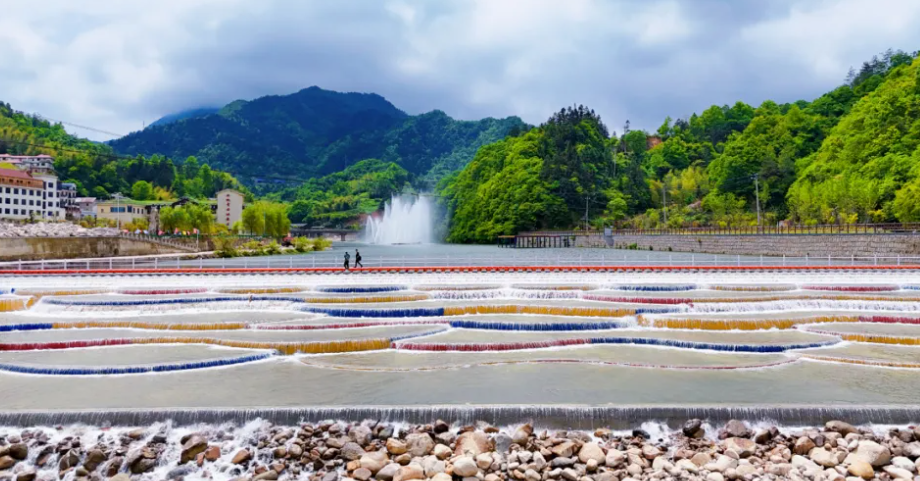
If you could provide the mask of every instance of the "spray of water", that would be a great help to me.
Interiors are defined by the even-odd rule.
[[[430,198],[426,196],[393,196],[390,202],[386,204],[382,218],[369,217],[366,223],[365,238],[366,242],[377,244],[403,244],[430,243],[434,242],[433,227],[433,213],[434,209]]]

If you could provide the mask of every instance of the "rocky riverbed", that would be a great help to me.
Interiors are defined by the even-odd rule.
[[[204,479],[250,481],[300,480],[317,481],[421,481],[518,481],[743,480],[920,480],[920,428],[905,427],[879,431],[856,427],[841,421],[829,421],[825,426],[803,429],[755,428],[737,419],[720,426],[711,426],[699,420],[688,420],[681,430],[653,435],[641,429],[627,432],[598,429],[594,432],[541,430],[525,425],[502,429],[487,425],[459,426],[442,422],[411,426],[369,422],[304,424],[300,426],[280,426],[257,420],[244,426],[198,426],[194,428],[157,425],[145,428],[104,428],[84,426],[26,429],[0,428],[0,481],[66,481],[191,480]]]
[[[46,222],[28,223],[22,223],[0,222],[0,238],[31,237],[107,237],[116,236],[120,233],[119,229],[102,227],[94,228],[85,228],[79,225],[68,222],[60,222],[50,223]]]

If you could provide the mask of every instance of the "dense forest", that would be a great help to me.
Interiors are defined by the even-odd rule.
[[[214,170],[191,157],[178,166],[171,160],[160,155],[129,157],[117,156],[109,146],[73,136],[67,133],[60,124],[53,124],[45,120],[13,110],[10,105],[0,102],[0,153],[19,155],[49,154],[55,158],[54,165],[59,178],[63,182],[72,182],[77,185],[78,195],[106,199],[119,192],[127,196],[137,196],[138,200],[172,199],[184,196],[195,198],[213,197],[216,192],[225,188],[244,189],[230,174]]]
[[[319,178],[309,180],[298,188],[286,190],[282,193],[270,194],[268,198],[292,201],[287,216],[295,223],[304,223],[310,226],[322,226],[341,227],[381,208],[384,202],[408,186],[410,175],[404,168],[392,162],[386,162],[376,159],[368,159],[359,162],[340,172]]]
[[[176,158],[196,156],[200,162],[231,172],[259,192],[273,191],[308,179],[338,172],[362,160],[374,158],[399,164],[417,179],[415,183],[433,185],[443,176],[466,165],[480,146],[499,140],[512,131],[527,127],[516,117],[458,122],[439,110],[415,116],[408,115],[377,94],[341,93],[311,87],[289,95],[263,97],[250,101],[236,100],[212,115],[206,110],[180,114],[161,123],[110,142],[118,153],[131,155],[157,153]]]
[[[621,135],[610,135],[599,117],[586,107],[565,108],[539,127],[481,148],[466,168],[446,178],[438,185],[452,217],[448,239],[459,242],[491,242],[498,235],[533,229],[566,229],[612,225],[645,227],[720,225],[757,225],[757,203],[762,211],[762,225],[773,225],[782,220],[806,223],[905,222],[920,221],[920,63],[917,52],[888,51],[849,73],[845,84],[814,100],[780,104],[768,100],[756,108],[739,102],[732,106],[713,106],[687,119],[666,119],[655,133],[629,129],[628,121]]]

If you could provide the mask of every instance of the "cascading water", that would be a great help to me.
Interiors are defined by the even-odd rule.
[[[366,223],[365,238],[367,242],[375,244],[407,244],[430,243],[434,242],[433,229],[433,214],[434,210],[431,198],[420,194],[420,196],[393,196],[390,202],[386,204],[382,218],[369,217]]]

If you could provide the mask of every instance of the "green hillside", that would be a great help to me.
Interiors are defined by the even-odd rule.
[[[920,61],[917,54],[890,50],[850,72],[845,84],[814,100],[780,104],[769,100],[755,108],[740,102],[732,106],[713,106],[687,119],[666,119],[655,133],[629,129],[628,121],[621,135],[607,136],[601,120],[581,109],[567,109],[526,134],[483,147],[468,166],[439,185],[451,211],[450,239],[462,242],[491,242],[495,236],[531,229],[583,228],[586,210],[590,226],[680,227],[756,225],[758,200],[764,225],[773,225],[782,220],[805,223],[904,222],[920,220]],[[602,142],[607,148],[603,153],[596,150]]]
[[[249,101],[237,101],[227,105],[215,114],[183,119],[163,125],[153,126],[109,143],[115,150],[124,154],[161,154],[175,158],[195,156],[202,162],[231,172],[252,185],[259,181],[280,179],[299,180],[331,174],[365,159],[374,158],[399,164],[411,174],[431,184],[444,175],[465,165],[472,157],[479,146],[501,139],[510,131],[525,124],[516,117],[458,122],[439,110],[416,116],[407,115],[377,94],[341,93],[312,87],[289,95],[264,97]]]

